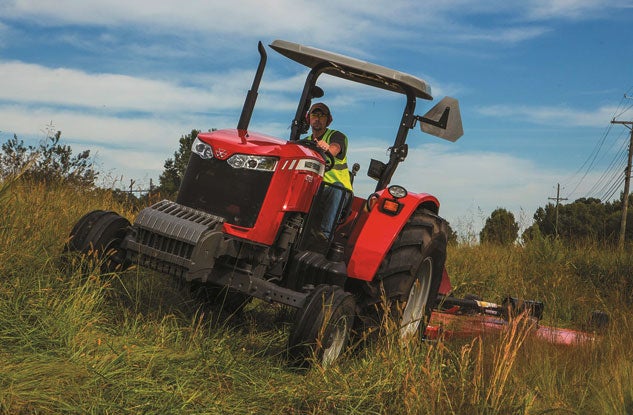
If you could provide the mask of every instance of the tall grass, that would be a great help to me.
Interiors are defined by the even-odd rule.
[[[319,414],[451,414],[633,413],[633,367],[631,303],[631,280],[633,261],[629,255],[587,244],[573,248],[552,240],[541,240],[525,247],[463,246],[450,247],[448,265],[457,294],[475,293],[493,301],[508,295],[545,301],[545,323],[583,329],[589,313],[596,308],[608,311],[613,325],[594,341],[575,347],[557,346],[533,339],[529,322],[518,318],[501,334],[465,340],[400,343],[394,334],[349,351],[341,363],[300,372],[286,365],[285,347],[291,319],[287,309],[254,301],[241,317],[229,318],[200,305],[186,287],[163,276],[135,268],[121,274],[101,274],[98,266],[85,259],[65,267],[59,267],[61,249],[72,226],[80,216],[92,209],[112,209],[131,219],[136,212],[119,204],[105,191],[86,192],[63,186],[44,186],[17,180],[0,185],[0,413],[14,414],[101,413],[200,414],[232,413]]]

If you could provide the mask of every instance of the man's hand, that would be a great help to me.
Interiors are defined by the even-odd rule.
[[[340,151],[341,150],[339,145],[335,143],[329,144],[324,141],[325,140],[320,140],[318,141],[317,142],[317,146],[322,149],[322,150],[327,151],[334,156],[336,156]]]
[[[319,140],[318,142],[317,140],[317,146],[320,148],[325,151],[329,151],[330,147],[330,145],[323,140]]]

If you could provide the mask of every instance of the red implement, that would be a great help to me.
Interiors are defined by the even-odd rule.
[[[510,327],[508,319],[501,317],[501,312],[497,315],[493,315],[492,308],[482,309],[477,312],[470,311],[464,314],[464,309],[458,306],[454,306],[443,310],[434,310],[431,316],[430,322],[425,332],[426,337],[431,340],[444,339],[469,338],[491,335],[502,333]],[[575,330],[545,326],[538,324],[538,318],[531,316],[535,323],[530,335],[553,344],[571,346],[593,342],[597,334]],[[605,324],[606,315],[601,313],[602,323]],[[476,302],[496,306],[495,304],[478,301]],[[454,299],[458,301],[475,301],[471,300]],[[450,297],[446,297],[446,303],[450,302]]]

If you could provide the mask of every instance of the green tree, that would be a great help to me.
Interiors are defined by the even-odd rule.
[[[164,169],[159,178],[159,184],[158,191],[166,197],[171,197],[175,196],[179,188],[187,166],[191,153],[191,147],[199,132],[198,130],[192,130],[189,134],[181,136],[179,140],[179,148],[174,154],[173,158],[168,158],[164,164]]]
[[[37,146],[27,146],[14,134],[12,139],[9,139],[2,144],[0,158],[0,177],[4,178],[20,174],[24,177],[32,180],[48,182],[63,181],[75,184],[93,186],[98,173],[94,171],[90,151],[86,150],[74,156],[71,146],[61,144],[61,130],[54,133],[48,132],[46,139]]]
[[[513,243],[517,239],[519,227],[512,213],[507,210],[502,208],[499,208],[492,212],[490,217],[486,221],[485,225],[480,233],[480,239],[482,243],[492,243],[505,245]]]
[[[605,206],[599,199],[591,198],[579,198],[575,202],[563,206],[559,206],[559,235],[567,239],[585,239],[604,240],[606,235],[605,220]]]
[[[621,211],[621,200],[610,203],[604,203],[594,198],[580,198],[566,205],[558,205],[558,229],[556,229],[556,206],[550,203],[544,208],[538,208],[534,216],[534,224],[538,227],[541,234],[547,236],[557,236],[565,240],[589,239],[600,242],[615,242],[619,234]],[[630,233],[627,228],[627,239],[633,237],[633,229]]]
[[[555,205],[549,203],[544,207],[539,207],[536,211],[533,217],[535,221],[534,226],[538,227],[540,234],[547,235],[556,236],[556,218]],[[559,208],[560,209],[562,205],[560,205]]]
[[[533,224],[524,230],[521,236],[521,240],[523,244],[526,244],[534,240],[537,240],[543,237],[539,227],[536,223],[533,223]]]

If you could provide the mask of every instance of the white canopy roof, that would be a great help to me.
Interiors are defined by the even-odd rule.
[[[307,67],[312,68],[323,62],[328,62],[332,65],[324,71],[324,73],[368,85],[400,93],[405,93],[403,86],[411,88],[414,92],[416,97],[429,100],[433,99],[430,86],[423,80],[414,76],[368,62],[311,47],[282,40],[276,40],[269,46],[279,53]]]

